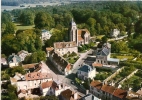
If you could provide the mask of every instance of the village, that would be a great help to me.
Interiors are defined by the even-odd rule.
[[[112,46],[109,40],[97,42],[95,39],[90,36],[90,32],[86,29],[79,29],[73,19],[70,22],[69,40],[66,42],[60,41],[62,42],[54,42],[53,47],[46,47],[46,55],[45,55],[47,59],[38,63],[24,64],[22,63],[27,55],[32,55],[28,51],[22,50],[15,54],[9,55],[8,59],[1,58],[1,62],[2,68],[7,67],[11,68],[15,68],[15,66],[20,66],[24,69],[26,73],[24,74],[16,72],[14,73],[13,77],[10,77],[10,84],[17,87],[16,88],[18,98],[34,98],[38,98],[40,96],[52,95],[56,96],[60,100],[142,100],[142,80],[141,85],[137,88],[133,87],[129,84],[128,80],[132,79],[132,77],[141,78],[142,70],[138,69],[138,68],[119,65],[121,61],[125,62],[128,59],[121,59],[111,56],[111,50]],[[43,29],[41,35],[40,39],[43,41],[49,39],[53,35],[47,30]],[[120,33],[119,29],[113,29],[110,33],[111,37],[115,37],[114,40],[115,41]],[[2,80],[1,83],[2,85],[6,84],[8,80]],[[1,89],[2,95],[8,91],[5,89]],[[124,36],[116,40],[118,41],[126,37]]]

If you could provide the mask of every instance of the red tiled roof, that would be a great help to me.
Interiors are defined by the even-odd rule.
[[[93,87],[98,88],[96,89],[101,89],[101,88],[103,84],[101,82],[97,81],[92,81],[90,85]]]
[[[101,89],[101,90],[111,94],[113,94],[114,90],[115,92],[115,87],[107,85],[103,85]]]
[[[51,47],[48,47],[47,46],[46,51],[51,51],[55,48]]]
[[[116,89],[113,94],[115,96],[122,99],[125,98],[126,98],[127,94],[127,91],[120,89]]]
[[[29,73],[25,75],[25,77],[26,81],[31,80],[43,79],[52,78],[52,76],[48,73],[44,73],[36,72],[32,72],[34,73]]]
[[[57,87],[57,83],[56,83],[53,81],[46,81],[48,82],[43,82],[41,85],[42,89],[49,88],[47,87],[52,87],[54,89],[58,88]]]
[[[92,66],[97,67],[102,67],[103,65],[99,63],[93,63]]]
[[[86,33],[89,34],[91,33],[86,29],[79,29],[77,30],[78,36],[78,41],[80,41],[84,40],[82,36]]]
[[[68,71],[71,69],[71,65],[69,63],[66,67]]]
[[[65,98],[66,100],[77,100],[81,98],[81,96],[80,95],[76,94],[78,95],[77,98],[78,99],[74,99],[74,92],[69,89],[66,90],[62,92],[61,91],[61,96]]]

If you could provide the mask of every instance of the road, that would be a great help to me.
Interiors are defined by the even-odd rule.
[[[47,63],[42,62],[43,66],[46,66],[50,72],[53,77],[54,80],[59,83],[63,82],[64,83],[68,85],[69,87],[70,85],[72,89],[76,91],[78,91],[78,93],[82,96],[86,95],[85,94],[85,90],[81,89],[80,87],[75,84],[70,83],[73,81],[74,81],[74,80],[76,76],[77,71],[81,66],[84,62],[87,57],[91,54],[92,54],[93,50],[94,49],[91,49],[86,52],[84,53],[79,53],[80,57],[77,61],[73,66],[73,68],[71,74],[70,74],[67,76],[61,75],[58,70],[54,67],[50,61],[45,62]],[[84,90],[84,94],[82,93]]]

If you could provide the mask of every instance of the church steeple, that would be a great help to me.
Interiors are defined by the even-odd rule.
[[[76,36],[77,38],[76,34],[77,26],[73,19],[73,17],[70,23],[70,27],[69,30],[70,28],[69,36],[69,40],[72,41],[76,41]]]

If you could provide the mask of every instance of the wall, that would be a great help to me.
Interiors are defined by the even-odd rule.
[[[135,74],[138,70],[137,68],[135,71],[134,71],[121,81],[117,84],[123,84],[124,81],[128,79]]]
[[[9,67],[11,67],[11,68],[15,66],[19,66],[19,63],[9,63]]]
[[[72,53],[73,52],[78,53],[78,48],[77,47],[74,47],[70,48],[65,48],[59,49],[55,49],[55,52],[57,52],[62,56],[67,53],[69,52]]]
[[[120,74],[118,73],[122,71],[123,68],[124,70],[124,67],[123,67],[119,69],[114,73],[103,81],[104,83],[108,83],[106,82],[110,80],[113,78],[118,74]]]

